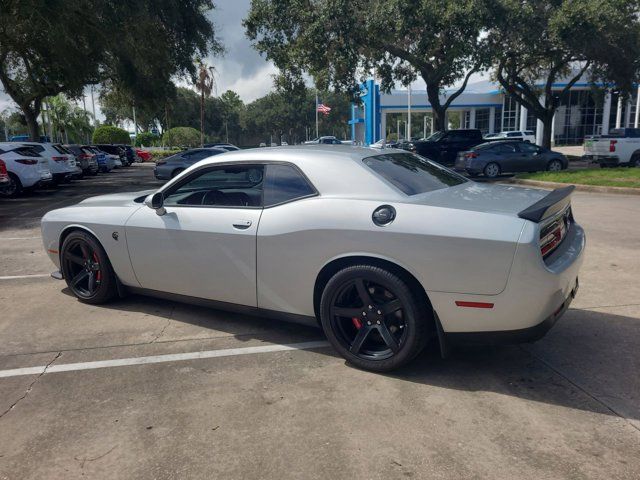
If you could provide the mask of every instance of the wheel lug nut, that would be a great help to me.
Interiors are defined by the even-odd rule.
[[[382,323],[378,320],[377,323],[379,325]]]
[[[362,312],[362,315],[365,316],[368,314],[366,312]]]
[[[374,309],[373,308],[372,305],[369,305],[368,308],[370,310]]]
[[[371,325],[371,321],[368,321],[367,324],[370,325]]]
[[[379,315],[383,314],[382,313],[381,310],[378,310],[377,313]]]

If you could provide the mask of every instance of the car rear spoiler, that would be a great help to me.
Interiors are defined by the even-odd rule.
[[[530,206],[518,213],[518,217],[538,223],[546,218],[547,218],[564,209],[570,202],[570,197],[575,188],[574,184],[566,187],[554,190],[546,196]]]

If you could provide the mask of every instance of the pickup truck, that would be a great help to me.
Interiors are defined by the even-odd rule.
[[[432,160],[446,166],[453,166],[459,152],[468,150],[471,148],[484,142],[481,131],[477,129],[455,129],[457,130],[440,131],[436,132],[424,140],[417,141],[413,142],[416,153]]]
[[[630,128],[614,129],[607,135],[585,139],[584,146],[584,153],[583,158],[597,163],[603,168],[608,167],[631,166],[640,167],[640,129]]]

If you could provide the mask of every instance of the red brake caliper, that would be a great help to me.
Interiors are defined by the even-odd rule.
[[[93,253],[93,258],[96,263],[98,266],[99,268],[99,261],[96,252]],[[96,274],[96,279],[97,281],[101,281],[101,270],[98,270]]]
[[[360,329],[362,326],[362,322],[356,317],[352,317],[352,322],[356,329]]]

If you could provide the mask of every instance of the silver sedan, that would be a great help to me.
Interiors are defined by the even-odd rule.
[[[408,363],[430,343],[444,348],[457,343],[511,343],[539,339],[566,310],[576,293],[585,240],[584,231],[574,222],[570,201],[571,187],[551,192],[510,186],[478,184],[412,153],[395,150],[319,145],[228,152],[202,161],[188,168],[157,191],[106,195],[85,200],[76,205],[47,213],[41,223],[46,251],[71,290],[83,303],[102,303],[131,292],[208,303],[217,308],[250,312],[265,317],[319,323],[336,350],[355,366],[376,371],[388,371]]]

